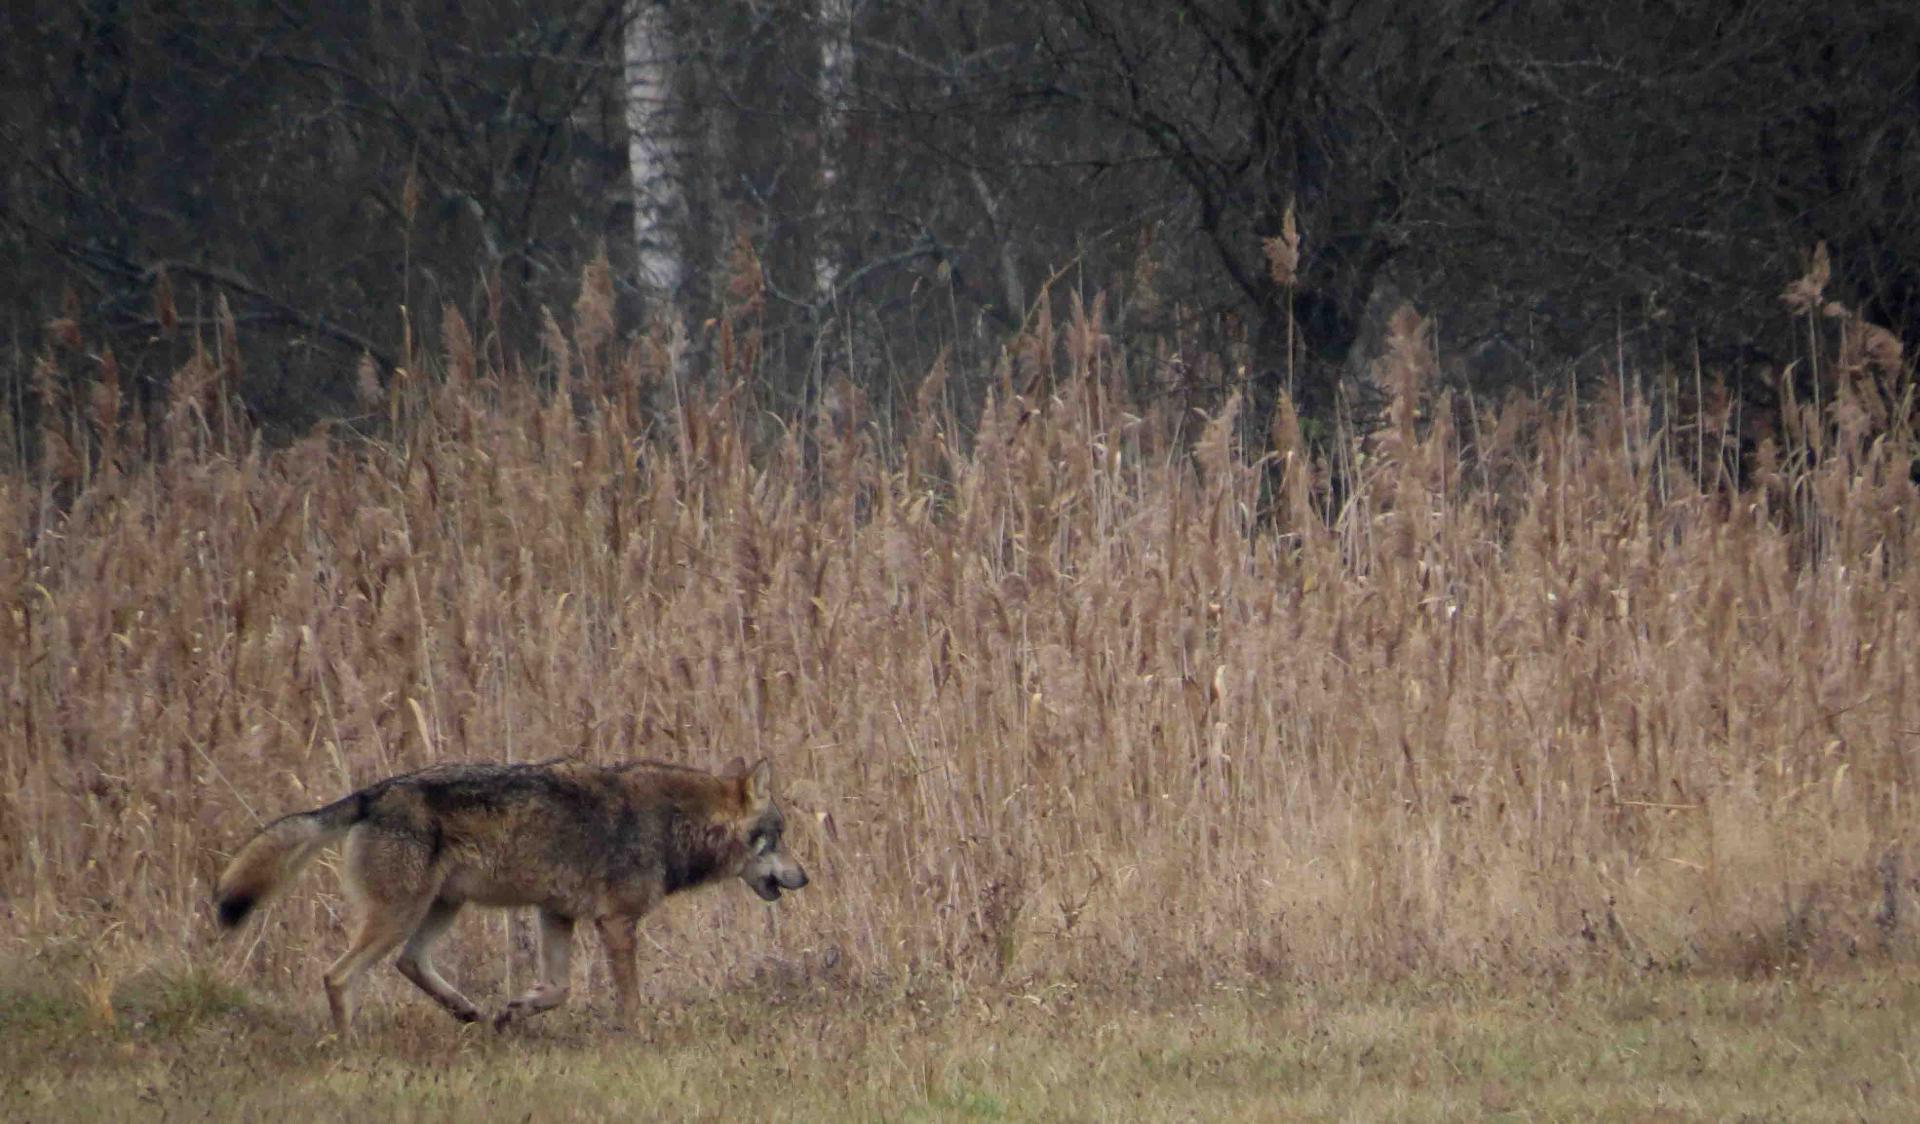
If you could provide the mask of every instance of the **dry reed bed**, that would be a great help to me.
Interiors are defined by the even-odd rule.
[[[1808,958],[1905,948],[1920,677],[1920,579],[1908,468],[1916,446],[1859,364],[1827,364],[1841,397],[1791,414],[1746,487],[1730,482],[1726,411],[1662,425],[1638,395],[1553,413],[1517,403],[1489,416],[1425,395],[1433,364],[1414,321],[1398,324],[1388,425],[1348,449],[1354,483],[1336,512],[1283,407],[1269,451],[1242,448],[1231,406],[1182,443],[1170,400],[1132,404],[1087,316],[1022,341],[1024,363],[1059,365],[1050,395],[997,394],[964,441],[932,376],[906,433],[884,450],[854,397],[784,428],[759,415],[747,394],[682,387],[655,346],[614,357],[591,321],[548,335],[554,395],[482,358],[456,315],[445,329],[444,380],[387,388],[379,441],[321,435],[265,452],[218,408],[234,341],[191,363],[149,435],[165,455],[137,458],[81,405],[48,431],[48,468],[0,477],[1,881],[20,940],[111,933],[121,947],[219,958],[258,982],[311,974],[341,940],[333,880],[313,875],[249,937],[211,946],[205,898],[221,859],[259,820],[434,759],[646,756],[713,764],[738,754],[776,759],[815,887],[772,910],[725,892],[650,920],[656,987],[704,987],[744,973],[830,973],[858,980],[1245,979],[1250,973],[1353,977],[1419,971],[1573,972],[1598,963],[1769,970]],[[500,941],[467,939],[469,973],[498,970]]]

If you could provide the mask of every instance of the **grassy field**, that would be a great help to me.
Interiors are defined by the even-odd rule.
[[[728,324],[718,369],[691,376],[660,337],[616,344],[603,275],[590,275],[569,329],[551,321],[539,361],[512,359],[448,309],[438,349],[387,380],[365,371],[366,416],[275,450],[231,406],[242,357],[231,329],[200,347],[149,414],[128,407],[111,365],[63,342],[42,361],[30,456],[0,470],[0,937],[8,941],[7,1095],[27,1112],[259,1109],[284,1096],[337,1116],[379,1105],[444,1116],[470,1101],[541,1116],[673,1102],[682,1114],[1059,1117],[1345,1115],[1898,1116],[1913,1096],[1903,1050],[1920,917],[1920,538],[1912,377],[1893,344],[1836,306],[1806,320],[1807,355],[1781,380],[1778,416],[1755,418],[1703,373],[1630,374],[1595,401],[1471,403],[1445,393],[1427,327],[1403,314],[1379,371],[1388,405],[1368,432],[1307,432],[1286,404],[1249,425],[1238,395],[1196,403],[1165,369],[1131,370],[1103,337],[1097,305],[1034,318],[977,411],[961,416],[942,367],[892,414],[837,384],[806,417],[772,418],[753,401],[748,324]],[[214,941],[207,897],[223,862],[261,822],[433,761],[560,757],[771,758],[795,853],[815,882],[769,909],[736,892],[671,903],[643,926],[646,985],[664,1012],[635,1039],[605,1039],[586,1013],[562,1013],[507,1041],[461,1033],[392,991],[368,1005],[366,1042],[318,1048],[316,973],[344,942],[336,881],[320,869],[233,939]],[[445,966],[477,994],[501,994],[526,967],[525,923],[463,918]]]
[[[1758,980],[1594,977],[1549,987],[1437,982],[1349,990],[1319,985],[1277,990],[1163,987],[1154,999],[1058,985],[1027,993],[978,989],[964,997],[848,996],[819,989],[766,991],[663,1004],[634,1032],[608,1028],[603,1003],[560,1013],[508,1035],[450,1023],[416,995],[384,1006],[349,1045],[329,1039],[317,994],[285,1007],[192,972],[129,979],[117,993],[111,1021],[80,997],[24,987],[0,993],[0,1113],[12,1120],[516,1119],[857,1120],[1900,1120],[1920,1115],[1915,1029],[1920,1022],[1920,976],[1871,970]]]

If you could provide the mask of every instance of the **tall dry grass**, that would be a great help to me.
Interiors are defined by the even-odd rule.
[[[1174,982],[1488,971],[1559,975],[1615,966],[1769,971],[1829,956],[1905,954],[1913,942],[1915,749],[1920,748],[1920,587],[1910,411],[1857,321],[1810,318],[1822,399],[1794,403],[1742,473],[1732,410],[1693,385],[1635,388],[1589,403],[1475,408],[1436,392],[1424,326],[1404,315],[1381,379],[1393,392],[1385,426],[1343,447],[1346,484],[1335,492],[1283,403],[1266,448],[1247,448],[1231,402],[1185,443],[1171,398],[1136,402],[1093,313],[1039,319],[1011,361],[1053,367],[1050,393],[1017,395],[1034,371],[1012,368],[976,420],[952,417],[936,370],[896,439],[884,441],[856,392],[840,387],[813,417],[768,419],[748,388],[752,325],[728,321],[720,369],[683,381],[677,341],[660,333],[620,350],[591,276],[569,329],[554,322],[531,373],[448,313],[432,377],[366,380],[376,437],[341,427],[268,451],[223,404],[240,355],[230,333],[194,354],[162,416],[129,424],[108,383],[47,417],[39,466],[0,476],[1,879],[18,948],[107,941],[128,956],[189,954],[264,984],[307,983],[344,938],[333,879],[313,874],[261,926],[215,944],[205,900],[223,857],[263,820],[431,760],[646,756],[714,765],[737,754],[773,757],[814,887],[772,909],[726,891],[668,907],[646,925],[656,989],[822,974],[857,983]],[[464,971],[486,978],[523,951],[511,924],[466,922]]]

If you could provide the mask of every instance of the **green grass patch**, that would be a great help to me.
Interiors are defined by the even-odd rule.
[[[118,1024],[162,1034],[176,1032],[199,1023],[244,1011],[253,1004],[244,989],[204,969],[190,967],[177,970],[153,970],[135,975],[113,991],[113,1007]]]
[[[20,1042],[37,1033],[78,1026],[86,1019],[83,1007],[74,997],[41,990],[0,990],[0,1041]]]
[[[1920,1118],[1920,1087],[1910,1062],[1911,1028],[1920,1017],[1920,971],[1890,966],[1853,974],[1756,980],[1670,976],[1586,980],[1550,992],[1531,985],[1439,984],[1348,991],[1323,985],[1145,1000],[1067,988],[927,1004],[827,992],[744,994],[658,1008],[633,1032],[612,1029],[598,995],[505,1035],[455,1024],[410,998],[372,1006],[353,1041],[332,1040],[316,996],[249,996],[213,977],[188,972],[135,977],[116,991],[118,1025],[103,1027],[80,1002],[18,989],[0,992],[0,1089],[12,1119],[148,1120],[169,1113],[219,1121],[291,1114],[307,1119],[500,1117],[566,1121],[614,1118],[922,1121],[1081,1120],[1884,1119]]]

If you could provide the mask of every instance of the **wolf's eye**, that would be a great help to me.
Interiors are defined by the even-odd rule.
[[[774,840],[771,834],[766,832],[758,832],[750,839],[750,847],[755,855],[764,855],[774,847]]]

